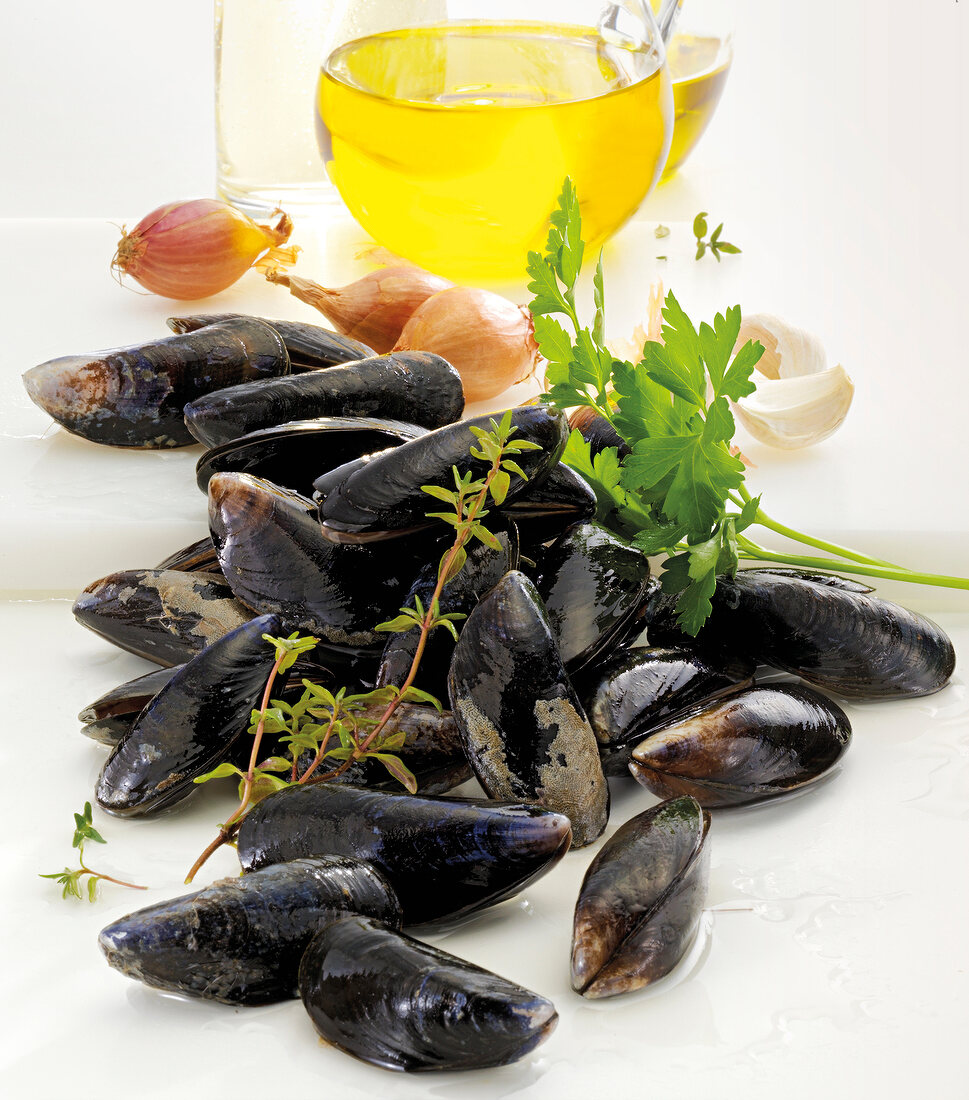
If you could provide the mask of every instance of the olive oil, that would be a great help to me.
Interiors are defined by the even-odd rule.
[[[521,277],[527,251],[543,247],[549,216],[567,174],[574,179],[581,203],[585,238],[592,249],[631,216],[662,173],[672,129],[672,95],[668,72],[650,48],[630,49],[608,43],[590,28],[548,24],[455,22],[380,34],[351,41],[329,56],[319,83],[320,145],[329,173],[354,216],[381,244],[435,271],[456,277]]]
[[[674,133],[664,175],[673,173],[690,153],[707,127],[723,92],[731,61],[730,47],[716,37],[683,34],[675,36],[668,50],[667,60],[672,80],[675,111]]]

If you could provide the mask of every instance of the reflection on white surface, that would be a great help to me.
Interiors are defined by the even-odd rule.
[[[72,623],[67,601],[4,604],[6,668],[15,667],[17,638],[49,639],[48,657],[18,665],[16,697],[45,700],[40,734],[46,747],[44,777],[8,785],[8,821],[19,825],[4,832],[7,895],[0,931],[7,943],[31,946],[7,953],[7,996],[18,1009],[0,1037],[4,1083],[19,1096],[35,1081],[38,1064],[81,1098],[132,1095],[197,1099],[234,1095],[244,1065],[247,1091],[273,1094],[283,1064],[291,1096],[416,1097],[545,1100],[675,1094],[738,1100],[847,1094],[852,1087],[891,1100],[931,1090],[948,1099],[963,1069],[969,957],[963,922],[969,903],[966,774],[969,757],[969,706],[962,676],[936,697],[849,707],[855,735],[840,775],[797,799],[713,815],[711,884],[699,934],[683,963],[656,987],[613,1001],[586,1002],[569,990],[568,964],[572,909],[583,874],[599,845],[573,854],[521,895],[455,928],[425,934],[430,941],[551,997],[560,1013],[559,1027],[525,1064],[474,1074],[399,1076],[370,1068],[318,1042],[299,1002],[245,1010],[158,993],[109,970],[95,946],[99,928],[133,908],[185,892],[183,873],[232,805],[231,794],[208,788],[177,812],[144,821],[94,817],[109,843],[89,853],[91,863],[152,886],[145,897],[107,885],[97,905],[61,901],[55,885],[35,876],[69,862],[71,814],[89,797],[105,750],[80,736],[74,714],[103,690],[147,667]],[[615,782],[610,836],[621,823],[656,800],[631,783]],[[963,663],[969,659],[969,615],[941,616]],[[7,739],[7,773],[30,774],[22,746]],[[206,882],[236,871],[235,854],[223,850],[207,870]],[[71,1063],[97,1067],[96,1083],[78,1076]]]

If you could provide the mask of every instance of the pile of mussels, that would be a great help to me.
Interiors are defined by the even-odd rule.
[[[848,717],[820,688],[851,698],[896,698],[938,691],[955,668],[951,642],[935,624],[836,576],[754,569],[718,583],[712,616],[695,641],[678,633],[671,606],[638,550],[592,520],[597,502],[587,483],[559,461],[569,427],[561,413],[521,406],[511,415],[518,434],[542,449],[524,453],[503,507],[488,518],[501,549],[476,543],[463,570],[444,590],[441,611],[467,614],[457,645],[437,630],[421,664],[419,686],[451,702],[450,713],[405,704],[394,719],[407,738],[401,753],[420,782],[416,796],[398,793],[384,770],[359,762],[338,782],[286,788],[260,802],[246,817],[237,841],[243,876],[121,918],[102,931],[99,943],[112,966],[153,986],[234,1004],[261,1004],[299,995],[322,1037],[376,1066],[409,1070],[476,1068],[518,1060],[548,1035],[557,1017],[549,1000],[399,931],[465,917],[513,895],[564,856],[603,834],[610,809],[607,777],[630,776],[664,800],[626,823],[603,846],[586,874],[573,920],[572,985],[583,996],[605,997],[640,987],[670,972],[695,934],[707,884],[709,809],[778,797],[830,774],[851,741]],[[321,640],[293,677],[357,689],[404,682],[416,635],[378,635],[373,626],[433,590],[443,542],[420,486],[451,484],[452,468],[485,473],[470,451],[474,421],[459,422],[464,402],[459,376],[442,358],[421,352],[384,355],[314,326],[238,316],[171,320],[178,335],[149,345],[50,361],[24,376],[31,397],[69,430],[98,442],[147,448],[205,443],[196,476],[209,501],[211,536],[149,568],[112,574],[89,585],[73,607],[78,620],[110,641],[163,667],[104,695],[81,713],[87,734],[113,747],[96,785],[99,805],[117,815],[151,814],[174,807],[221,760],[248,760],[247,727],[274,660],[262,635],[299,630]],[[474,773],[488,798],[458,798],[445,793]],[[754,683],[759,665],[793,674],[804,683]]]

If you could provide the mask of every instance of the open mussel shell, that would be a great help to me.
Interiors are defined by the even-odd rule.
[[[218,558],[211,536],[207,534],[202,538],[171,553],[153,568],[160,570],[171,570],[191,572],[204,572],[222,574]]]
[[[570,528],[543,555],[535,583],[547,610],[563,661],[571,673],[580,669],[607,648],[621,644],[637,626],[637,613],[647,593],[650,574],[648,559],[629,542],[598,524],[584,523]]]
[[[382,1068],[412,1072],[480,1069],[508,1064],[523,1058],[550,1034],[558,1019],[553,1004],[545,998],[491,972],[407,936],[367,917],[336,918],[319,931],[306,950],[299,971],[299,993],[317,1031],[327,1042],[364,1061]]]
[[[257,318],[277,331],[286,347],[293,371],[315,370],[375,356],[375,351],[361,342],[316,325],[286,320]],[[225,313],[172,317],[167,319],[168,326],[176,333],[191,332],[228,319],[242,317],[247,315]]]
[[[286,349],[276,331],[254,318],[238,318],[192,333],[164,338],[147,344],[55,359],[33,368],[24,374],[24,385],[31,400],[72,433],[97,443],[140,448],[161,448],[182,446],[196,442],[183,421],[183,406],[207,393],[250,380],[287,374],[290,368]]]
[[[209,450],[200,459],[196,467],[197,483],[204,493],[212,475],[217,472],[249,473],[308,496],[312,494],[314,478],[350,460],[426,434],[426,429],[396,421],[356,417],[322,417],[312,420],[297,421],[258,430]]]
[[[665,801],[628,821],[602,846],[585,875],[576,907],[573,926],[571,972],[572,988],[588,998],[602,998],[629,992],[656,981],[668,974],[687,950],[696,933],[707,888],[710,855],[705,843],[711,819],[693,798],[686,796]]]
[[[162,687],[166,685],[181,666],[174,666],[157,669],[123,683],[101,695],[93,702],[79,712],[78,720],[85,724],[113,717],[131,717],[140,712]]]
[[[433,429],[452,422],[462,414],[465,400],[459,375],[448,362],[435,354],[422,352],[397,352],[332,368],[221,389],[185,406],[185,422],[194,438],[211,448],[259,429],[293,421],[325,416],[389,418]]]
[[[740,570],[734,578],[718,577],[711,615],[695,639],[685,639],[674,622],[675,607],[671,597],[658,598],[649,612],[648,637],[652,644],[690,644],[710,652],[738,654],[797,675],[815,685],[851,698],[882,698],[920,696],[938,691],[947,683],[955,668],[954,647],[945,632],[928,618],[870,594],[871,588],[833,575],[781,569]]]
[[[196,789],[193,780],[223,760],[236,739],[248,729],[251,712],[258,705],[274,664],[275,652],[262,635],[278,636],[282,625],[278,617],[269,615],[255,618],[221,638],[188,663],[170,679],[135,720],[128,734],[120,741],[103,766],[96,788],[97,802],[105,809],[118,815],[139,815],[160,811],[184,799]]]
[[[298,963],[316,931],[340,912],[365,914],[399,926],[400,912],[396,897],[380,874],[368,864],[346,857],[325,857],[277,865],[239,878],[221,880],[206,889],[147,907],[113,922],[101,931],[98,943],[110,966],[130,977],[159,989],[240,1005],[261,1005],[298,996]]]
[[[438,522],[427,517],[429,496],[421,488],[427,484],[454,488],[453,468],[481,479],[489,472],[491,462],[473,457],[469,452],[479,446],[473,429],[489,431],[498,414],[451,424],[390,450],[374,455],[328,491],[320,502],[320,517],[325,535],[335,541],[362,542],[400,535]],[[564,414],[537,406],[519,406],[512,411],[513,440],[526,440],[539,446],[514,456],[525,477],[512,473],[505,501],[512,501],[530,485],[544,478],[559,458],[567,437],[567,424]]]
[[[842,708],[809,687],[798,685],[764,685],[721,699],[649,736],[633,749],[629,770],[637,781],[661,798],[690,794],[704,807],[739,805],[773,798],[818,781],[833,769],[850,744],[851,726]]]
[[[461,570],[444,588],[439,599],[440,613],[467,615],[481,597],[488,591],[511,569],[517,568],[519,557],[517,531],[513,523],[505,530],[499,530],[492,524],[494,535],[502,549],[496,550],[475,539],[467,548],[467,559]],[[447,629],[436,629],[427,636],[420,664],[419,681],[421,689],[440,699],[447,699],[447,679],[455,641]],[[410,672],[420,639],[420,631],[413,630],[389,635],[382,654],[378,676],[378,686],[391,685],[402,687]],[[416,607],[417,598],[426,609],[430,605],[438,578],[439,562],[431,561],[420,570],[401,606]],[[460,631],[462,624],[459,620],[455,628]]]
[[[586,480],[564,463],[558,462],[551,469],[547,477],[538,484],[530,487],[504,509],[506,515],[518,525],[522,544],[530,549],[538,548],[543,544],[557,538],[572,525],[592,520],[596,513],[597,501],[595,493]]]
[[[754,666],[735,662],[726,666],[687,649],[670,647],[639,647],[617,653],[589,668],[579,690],[597,741],[604,772],[608,776],[627,776],[632,749],[650,733],[726,694],[751,686]]]
[[[427,544],[356,546],[341,546],[321,536],[313,501],[248,474],[222,473],[213,475],[209,483],[209,507],[210,525],[222,568],[236,598],[260,613],[279,613],[289,631],[297,629],[324,639],[328,644],[353,649],[382,646],[386,637],[373,628],[397,613],[409,583],[424,559]]]
[[[596,740],[559,655],[548,617],[533,584],[520,572],[509,572],[478,604],[465,623],[453,654],[449,679],[451,707],[465,743],[465,750],[479,783],[492,798],[530,800],[570,818],[575,848],[589,844],[601,834],[608,820],[609,794],[599,759]]]
[[[246,870],[305,856],[325,854],[350,854],[373,863],[386,877],[400,897],[406,925],[453,919],[495,904],[520,891],[526,884],[549,870],[568,851],[571,835],[568,818],[533,805],[451,797],[410,796],[328,784],[288,787],[261,801],[244,819],[238,838],[238,855]]]
[[[127,570],[111,574],[92,583],[74,600],[73,613],[78,622],[120,648],[161,665],[177,665],[186,662],[213,642],[252,618],[252,612],[237,600],[223,578],[207,572],[200,573],[156,569],[152,570]]]

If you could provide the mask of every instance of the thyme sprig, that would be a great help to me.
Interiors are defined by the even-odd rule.
[[[56,880],[63,888],[62,898],[74,897],[82,900],[81,878],[89,876],[87,883],[88,900],[93,903],[98,895],[100,881],[105,881],[129,888],[143,890],[147,887],[127,882],[102,872],[95,871],[84,863],[84,845],[86,841],[103,844],[107,843],[101,835],[93,826],[93,815],[91,802],[86,802],[82,814],[74,813],[75,829],[71,846],[78,849],[79,866],[76,870],[66,866],[63,871],[39,875],[39,877]]]
[[[259,710],[253,710],[250,730],[253,742],[247,771],[227,762],[193,781],[199,784],[230,776],[239,779],[239,805],[196,861],[185,880],[189,883],[215,850],[233,841],[251,807],[268,795],[289,786],[332,781],[344,775],[355,762],[375,759],[412,794],[418,782],[397,753],[407,738],[403,731],[386,732],[388,725],[402,703],[428,704],[441,711],[440,700],[414,686],[429,635],[436,629],[445,629],[457,640],[456,624],[464,615],[440,611],[442,589],[465,567],[467,544],[475,538],[496,551],[502,546],[482,521],[489,515],[488,502],[500,506],[508,494],[512,475],[526,476],[512,456],[541,447],[530,441],[511,438],[515,432],[509,409],[499,423],[491,419],[491,431],[471,426],[477,444],[470,448],[470,456],[491,465],[481,479],[452,467],[454,489],[436,485],[421,486],[427,495],[448,505],[450,510],[425,513],[455,528],[453,542],[440,559],[435,588],[426,606],[415,596],[413,607],[403,606],[395,618],[376,626],[377,632],[404,633],[416,629],[421,632],[407,677],[400,687],[388,685],[367,693],[349,695],[343,687],[335,693],[304,678],[301,698],[294,704],[271,697],[275,681],[302,655],[312,650],[318,639],[293,635],[287,638],[264,637],[277,651]],[[276,734],[278,742],[288,749],[288,755],[259,760],[265,733]]]

